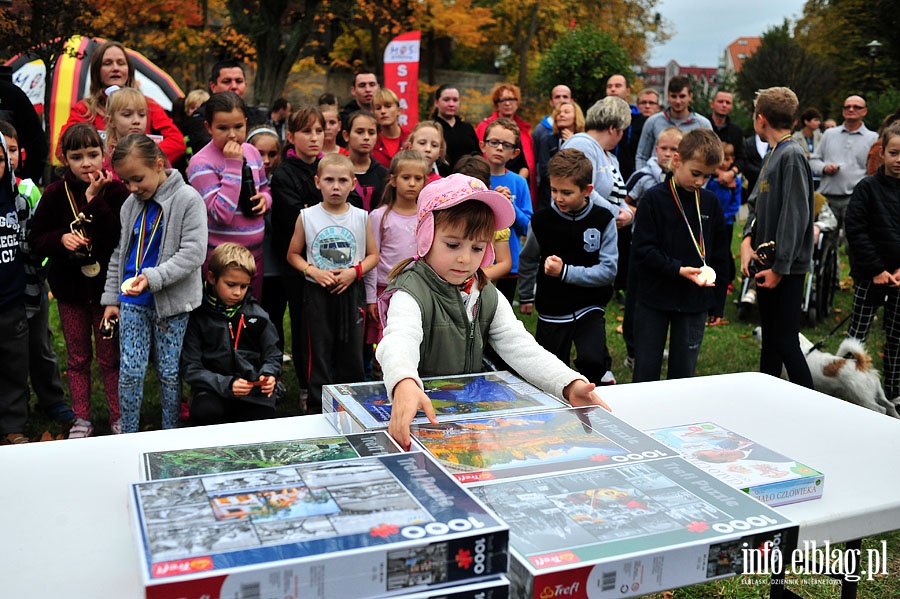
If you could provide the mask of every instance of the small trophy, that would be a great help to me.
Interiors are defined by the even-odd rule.
[[[92,217],[79,211],[75,220],[70,223],[70,232],[86,241],[87,245],[73,252],[73,256],[78,260],[82,262],[81,271],[87,278],[93,278],[99,275],[101,271],[101,266],[91,254],[92,247],[90,243],[90,234],[89,227],[92,222]]]

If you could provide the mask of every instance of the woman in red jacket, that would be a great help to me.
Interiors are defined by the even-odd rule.
[[[90,94],[72,107],[68,120],[60,131],[60,137],[73,123],[84,122],[92,124],[98,131],[106,132],[106,90],[109,86],[136,87],[134,63],[130,59],[121,43],[114,41],[107,41],[92,54],[90,66]],[[185,151],[184,136],[159,104],[147,97],[148,111],[147,133],[162,136],[159,145],[172,165],[182,157]]]

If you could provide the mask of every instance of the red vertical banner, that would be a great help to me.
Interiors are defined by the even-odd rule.
[[[421,31],[412,31],[400,35],[394,38],[386,47],[384,55],[384,86],[397,94],[400,108],[399,123],[402,127],[407,127],[411,128],[417,124],[419,111],[418,88],[418,80]]]

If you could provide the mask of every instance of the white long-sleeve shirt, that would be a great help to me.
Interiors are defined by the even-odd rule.
[[[553,354],[541,347],[516,317],[508,301],[502,294],[498,293],[498,305],[488,332],[489,343],[509,366],[531,383],[547,393],[562,398],[564,388],[578,378],[587,382],[586,378],[564,364]],[[385,385],[392,400],[394,387],[403,379],[410,378],[424,389],[418,370],[420,347],[424,337],[422,314],[417,303],[411,295],[398,289],[391,298],[383,338],[376,348],[376,358],[382,367]],[[474,291],[469,304],[474,305],[478,292]],[[470,309],[468,316],[471,323],[472,317]]]

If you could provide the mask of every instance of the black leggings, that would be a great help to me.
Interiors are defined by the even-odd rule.
[[[760,372],[780,378],[783,365],[791,382],[812,389],[813,383],[809,368],[799,345],[798,334],[800,330],[801,304],[804,275],[788,275],[783,277],[778,285],[773,289],[767,289],[757,286],[758,306],[762,331],[762,348],[760,358]]]

